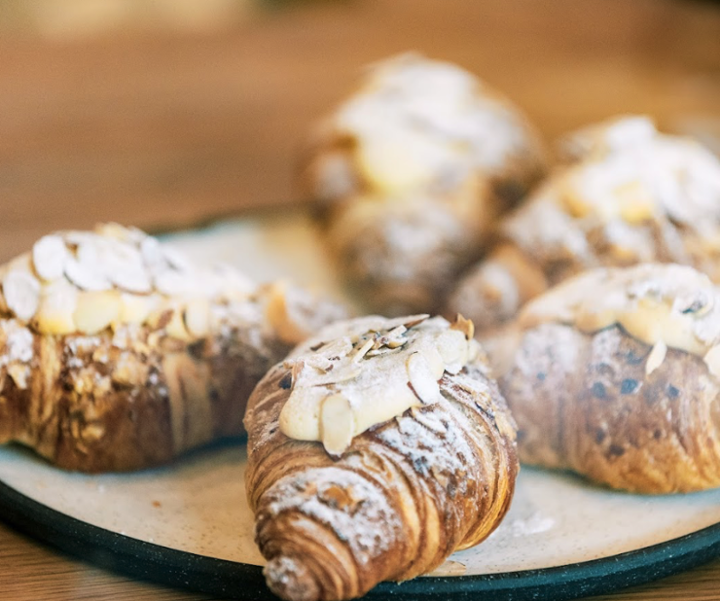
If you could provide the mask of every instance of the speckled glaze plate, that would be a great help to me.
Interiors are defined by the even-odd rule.
[[[39,538],[103,566],[136,576],[217,595],[256,599],[273,599],[263,584],[261,569],[263,561],[254,544],[252,516],[245,501],[244,480],[245,456],[244,441],[234,440],[197,451],[170,465],[133,474],[87,475],[59,471],[24,449],[13,446],[0,448],[0,517]],[[438,598],[498,600],[546,599],[556,601],[601,593],[663,577],[720,556],[720,490],[684,495],[651,497],[614,492],[594,487],[571,475],[522,468],[510,512],[496,532],[481,545],[455,554],[436,573],[401,584],[382,583],[367,596],[371,598],[433,599]],[[168,237],[169,242],[204,262],[224,261],[237,265],[259,281],[285,277],[341,299],[342,294],[306,216],[292,212],[281,215],[260,214]]]

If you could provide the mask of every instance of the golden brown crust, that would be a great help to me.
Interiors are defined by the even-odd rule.
[[[478,331],[486,331],[512,318],[526,302],[542,293],[548,286],[546,276],[540,266],[515,245],[504,243],[495,248],[492,253],[465,275],[455,287],[447,302],[446,314],[461,314],[472,320]]]
[[[514,425],[494,382],[487,377],[484,363],[475,360],[456,375],[445,373],[440,382],[441,397],[438,402],[406,410],[402,415],[364,431],[353,439],[351,447],[338,459],[331,458],[320,443],[292,440],[280,432],[280,411],[291,394],[292,367],[277,365],[265,376],[251,396],[245,421],[249,437],[249,456],[246,483],[249,503],[256,516],[256,539],[268,563],[264,573],[271,589],[282,598],[293,600],[339,600],[361,596],[382,580],[405,580],[430,571],[455,550],[479,543],[496,527],[508,509],[518,468],[514,442]]]
[[[653,494],[696,491],[720,486],[720,382],[711,374],[702,357],[669,348],[663,362],[648,375],[646,367],[651,347],[638,341],[616,326],[591,334],[583,333],[568,324],[544,323],[524,332],[508,369],[498,380],[518,423],[518,442],[521,460],[528,463],[576,471],[595,481],[619,489]]]
[[[38,453],[63,468],[92,472],[133,470],[165,462],[187,450],[220,437],[241,434],[244,405],[254,385],[275,361],[289,350],[289,346],[268,333],[263,333],[258,324],[238,324],[224,332],[187,344],[144,326],[134,326],[115,333],[106,332],[93,336],[73,335],[57,336],[31,333],[32,354],[26,362],[14,362],[0,371],[1,442],[18,441],[35,449]],[[17,332],[17,323],[3,319],[0,323],[0,357],[8,357],[8,333]],[[11,377],[8,371],[14,365],[28,370],[24,381]]]

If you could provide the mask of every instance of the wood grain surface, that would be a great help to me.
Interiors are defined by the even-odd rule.
[[[326,0],[268,11],[230,30],[200,35],[121,32],[108,36],[51,42],[5,31],[0,42],[0,261],[28,248],[34,239],[53,229],[87,227],[100,220],[115,220],[152,229],[187,226],[212,217],[260,207],[279,210],[293,201],[292,184],[294,157],[308,125],[351,89],[364,63],[404,50],[419,50],[431,56],[456,61],[504,91],[527,111],[548,139],[575,126],[620,112],[649,112],[665,127],[720,139],[720,8],[718,3],[662,0],[350,0],[333,2]],[[74,599],[197,600],[209,598],[131,580],[65,556],[0,524],[0,599],[57,601]],[[720,560],[660,582],[598,599],[706,601],[720,599]]]

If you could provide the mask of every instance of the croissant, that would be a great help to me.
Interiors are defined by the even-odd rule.
[[[446,306],[448,315],[459,311],[473,320],[480,332],[513,318],[522,305],[551,286],[585,270],[600,267],[626,266],[646,262],[669,262],[689,265],[706,273],[715,281],[720,281],[720,161],[708,150],[691,140],[659,133],[647,117],[627,117],[586,128],[569,136],[562,143],[563,164],[515,211],[504,217],[499,226],[500,240],[489,256],[469,270],[450,293]]]
[[[90,232],[68,231],[45,236],[29,252],[0,267],[0,442],[19,441],[62,468],[92,472],[131,470],[159,464],[215,438],[243,433],[242,419],[247,398],[264,373],[309,332],[344,313],[334,305],[314,302],[306,293],[279,284],[259,287],[231,268],[198,269],[182,256],[135,229],[109,224]]]
[[[483,342],[492,360],[500,387],[518,423],[518,445],[521,462],[553,468],[572,470],[608,487],[653,494],[696,491],[720,486],[720,290],[703,274],[687,266],[649,264],[625,268],[599,268],[574,277],[525,305],[516,322]]]
[[[401,313],[435,307],[438,296],[466,266],[478,258],[499,214],[520,199],[545,173],[547,160],[538,134],[514,105],[469,73],[452,64],[429,60],[414,54],[405,54],[374,64],[358,91],[316,127],[302,161],[299,179],[303,194],[314,202],[327,243],[348,281],[355,283],[369,305],[383,312]]]
[[[273,367],[251,395],[245,420],[249,438],[246,483],[249,504],[256,516],[256,540],[267,562],[265,577],[275,595],[294,601],[350,599],[362,595],[382,580],[406,580],[433,569],[455,550],[478,544],[494,530],[508,509],[518,468],[514,440],[514,424],[494,382],[487,375],[487,366],[478,344],[472,339],[472,324],[461,319],[451,326],[443,319],[425,315],[393,319],[367,317],[332,325],[295,349],[286,361]]]

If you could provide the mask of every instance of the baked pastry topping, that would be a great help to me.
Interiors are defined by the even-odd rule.
[[[703,357],[720,344],[720,291],[707,276],[689,267],[676,265],[644,264],[635,267],[592,270],[566,281],[526,305],[518,317],[519,326],[526,329],[551,321],[573,325],[583,332],[592,333],[619,324],[628,333],[649,346],[658,344],[692,353]]]
[[[477,257],[499,213],[515,202],[545,173],[545,157],[538,135],[509,101],[457,66],[408,53],[373,65],[359,90],[319,125],[303,160],[300,179],[304,193],[315,202],[329,241],[348,279],[367,293],[367,301],[384,313],[428,310],[437,305],[437,296],[464,266]]]
[[[205,335],[209,330],[211,315],[207,299],[215,297],[240,298],[249,296],[257,286],[236,271],[224,268],[220,271],[197,269],[184,258],[138,230],[113,224],[100,225],[94,232],[61,232],[43,237],[33,247],[32,252],[21,256],[0,269],[5,314],[16,319],[42,334],[95,334],[109,327],[114,329],[130,324],[156,323],[171,313],[168,329],[176,338],[185,339]]]
[[[109,327],[114,331],[131,324],[147,324],[155,328],[160,324],[171,337],[187,341],[205,336],[221,322],[227,309],[221,304],[248,299],[261,292],[268,297],[264,315],[287,343],[297,343],[309,335],[321,322],[313,322],[314,311],[301,312],[303,292],[279,282],[265,287],[258,286],[237,270],[223,264],[207,269],[198,268],[182,255],[139,230],[114,224],[103,224],[93,232],[81,231],[60,232],[42,237],[33,247],[32,252],[19,257],[0,268],[0,316],[10,317],[41,334],[96,334]],[[301,302],[288,301],[288,295]]]
[[[647,122],[640,131],[632,131],[632,135],[618,136],[624,124],[627,130],[637,130],[636,121],[632,119],[610,124],[604,132],[610,140],[596,143],[577,166],[572,166],[558,178],[556,199],[572,217],[582,218],[591,214],[604,222],[619,218],[630,224],[641,223],[650,219],[657,213],[665,215],[675,222],[695,229],[702,234],[707,226],[705,219],[712,219],[709,242],[714,250],[718,248],[717,229],[718,215],[717,200],[720,195],[720,163],[709,151],[693,140],[664,135],[656,132],[651,137]]]
[[[0,268],[0,442],[20,441],[62,467],[88,471],[129,470],[164,462],[188,449],[222,436],[241,435],[243,412],[249,393],[268,368],[287,354],[291,347],[321,326],[345,315],[344,309],[281,283],[257,286],[231,267],[201,269],[141,231],[108,223],[91,232],[60,232],[44,237],[28,252]]]
[[[603,122],[592,124],[574,131],[561,138],[558,143],[558,151],[560,158],[566,162],[578,161],[594,154],[605,154],[633,146],[633,145],[649,143],[658,136],[658,132],[652,119],[645,115],[628,115],[614,118]]]
[[[706,273],[715,281],[720,280],[720,162],[711,152],[692,140],[660,134],[646,117],[627,117],[594,126],[571,136],[565,145],[574,161],[561,167],[533,193],[526,203],[502,221],[500,228],[503,239],[499,247],[467,274],[450,297],[447,312],[461,312],[473,319],[479,329],[485,329],[513,317],[522,304],[548,287],[587,269],[603,266],[621,266],[647,262],[669,262],[690,265]]]
[[[267,562],[264,572],[269,587],[279,597],[292,601],[339,600],[359,597],[383,580],[403,581],[434,570],[454,551],[480,543],[497,527],[509,507],[518,467],[514,439],[514,422],[489,373],[483,354],[475,352],[471,325],[461,318],[452,326],[443,319],[422,315],[390,320],[373,316],[330,325],[267,373],[251,395],[245,420],[248,433],[248,465],[245,473],[248,501],[256,517],[256,541]],[[320,435],[304,441],[287,436],[287,430],[293,428]],[[298,394],[309,402],[288,412]]]
[[[280,415],[280,429],[286,436],[299,440],[322,441],[327,452],[333,455],[341,455],[349,446],[353,437],[376,425],[403,414],[407,409],[437,402],[441,396],[438,382],[444,373],[456,374],[479,354],[479,345],[472,337],[472,324],[460,318],[451,326],[442,318],[420,315],[393,320],[377,317],[367,317],[339,324],[328,331],[323,339],[311,338],[294,351],[284,365],[292,370],[292,391]]]
[[[386,60],[373,66],[359,90],[336,111],[332,125],[342,134],[352,137],[356,146],[355,151],[356,166],[367,190],[391,200],[408,192],[423,190],[438,192],[458,187],[466,178],[501,171],[507,162],[525,154],[529,139],[524,131],[525,125],[508,107],[503,99],[468,72],[450,63],[428,60],[411,53]]]
[[[693,140],[662,134],[656,131],[650,137],[647,120],[639,120],[643,127],[637,128],[638,120],[630,118],[596,127],[596,139],[579,161],[557,171],[518,214],[510,216],[503,225],[506,236],[523,249],[551,258],[548,253],[564,249],[586,267],[592,266],[593,261],[607,263],[598,240],[593,248],[589,234],[600,226],[609,258],[618,264],[651,259],[662,253],[690,260],[698,253],[717,253],[720,249],[720,161],[708,150]],[[640,230],[633,228],[651,222],[668,222],[669,226],[683,230],[653,244]],[[563,220],[569,227],[558,228],[558,211],[570,217]],[[623,126],[634,135],[611,135],[623,131]],[[693,245],[688,239],[691,235],[697,238]]]

